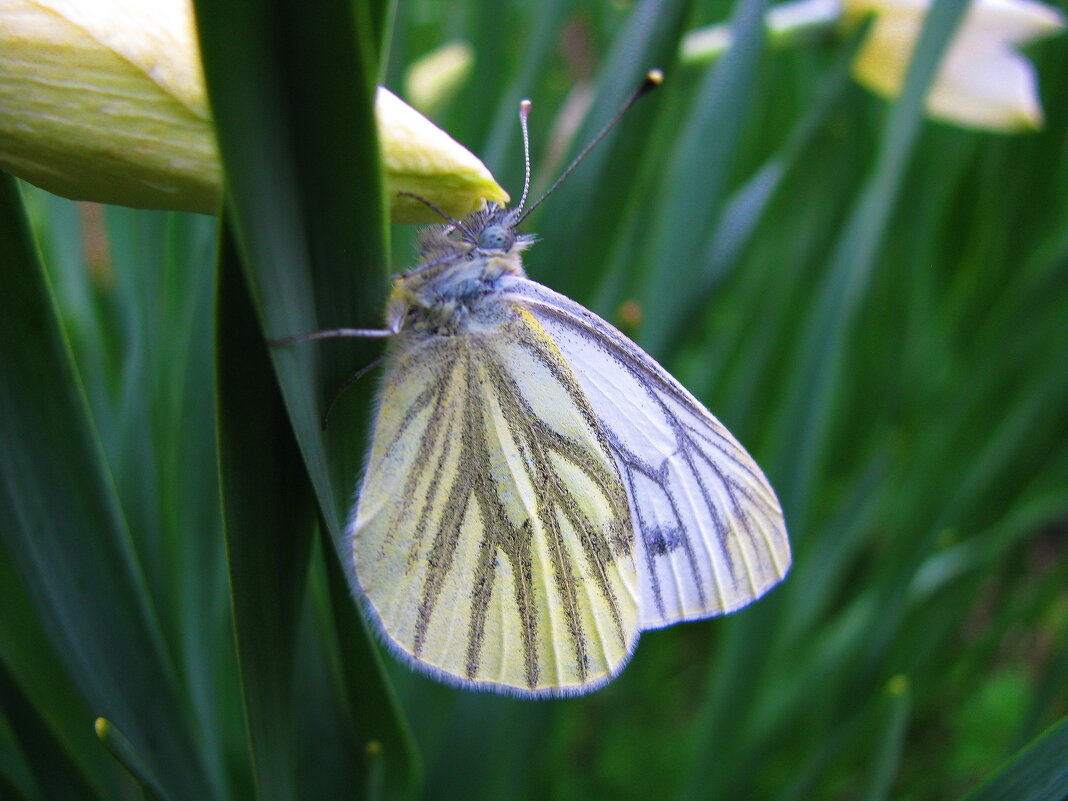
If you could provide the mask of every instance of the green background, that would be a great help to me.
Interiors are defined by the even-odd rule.
[[[197,2],[201,43],[230,195],[222,219],[79,205],[0,178],[0,797],[19,799],[236,799],[447,798],[956,799],[1060,799],[1068,795],[1068,332],[1068,47],[1063,36],[1032,46],[1047,115],[1045,130],[1010,138],[925,121],[920,100],[965,2],[940,0],[928,20],[903,96],[892,106],[865,93],[847,75],[860,32],[777,49],[762,40],[763,2],[400,2]],[[514,197],[523,183],[517,101],[530,97],[535,185],[543,189],[653,65],[668,76],[524,227],[540,236],[525,261],[530,275],[613,319],[649,349],[745,443],[781,496],[795,553],[794,570],[767,598],[735,615],[647,633],[622,676],[584,698],[534,702],[456,691],[416,675],[382,654],[353,604],[335,556],[362,461],[376,376],[359,381],[321,432],[319,415],[342,380],[375,356],[375,343],[329,342],[269,352],[263,339],[337,325],[378,326],[389,273],[409,266],[412,227],[387,227],[370,102],[376,81],[400,90],[410,61],[452,37],[473,44],[475,71],[435,120],[481,157]],[[711,68],[676,64],[679,35],[732,14],[736,46]]]

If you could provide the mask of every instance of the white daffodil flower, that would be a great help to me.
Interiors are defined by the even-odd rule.
[[[140,207],[216,213],[223,180],[202,76],[191,3],[181,0],[0,0],[0,167],[51,192],[73,198]],[[453,216],[464,216],[490,200],[503,203],[508,198],[481,161],[436,126],[386,90],[380,89],[375,100],[378,130],[394,222],[418,222],[437,218],[423,205],[396,195],[401,189],[422,196]]]
[[[1017,48],[1063,30],[1065,22],[1062,12],[1034,0],[973,0],[946,52],[927,97],[926,106],[930,116],[964,126],[1007,132],[1036,129],[1044,122],[1034,66]],[[902,89],[908,65],[931,0],[843,0],[847,17],[876,16],[852,68],[856,80],[872,91],[886,97],[895,97]]]

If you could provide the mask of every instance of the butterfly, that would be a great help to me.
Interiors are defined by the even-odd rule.
[[[383,329],[337,329],[292,339],[377,335],[389,338],[368,464],[347,529],[354,585],[368,615],[392,651],[417,670],[460,687],[531,696],[565,696],[595,690],[619,673],[634,650],[641,631],[732,612],[761,596],[784,577],[792,561],[780,504],[761,470],[721,423],[656,361],[612,325],[581,305],[526,277],[520,258],[534,237],[517,232],[527,191],[516,210],[492,205],[463,219],[427,228],[420,236],[420,265],[394,280]]]

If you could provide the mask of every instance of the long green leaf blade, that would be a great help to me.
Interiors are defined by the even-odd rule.
[[[197,6],[205,68],[229,190],[228,206],[255,313],[266,336],[275,338],[337,326],[374,327],[380,318],[387,263],[387,237],[373,107],[374,84],[381,44],[373,39],[382,26],[366,24],[369,19],[384,20],[383,6],[373,13],[367,3],[335,0],[309,8],[299,3],[235,5],[208,1]],[[365,446],[371,382],[358,383],[335,409],[324,433],[322,417],[338,387],[376,354],[376,347],[360,342],[338,341],[271,348],[275,373],[321,514],[342,563],[349,559],[343,531]],[[382,718],[354,722],[357,727],[379,741],[402,744],[386,753],[387,773],[401,788],[414,769],[397,710],[381,706]],[[387,698],[390,692],[380,665],[371,659],[360,666],[347,690]],[[345,634],[368,639],[364,652],[371,653],[371,635],[362,620],[356,632]],[[344,769],[359,771],[360,759],[354,756]],[[297,736],[314,743],[315,731],[301,731]],[[339,697],[334,706],[340,710],[348,702]]]
[[[964,797],[964,801],[1061,801],[1068,796],[1068,718],[1064,718],[1037,738],[1022,750],[979,787]]]
[[[731,21],[734,41],[727,53],[709,72],[696,93],[693,109],[681,133],[665,173],[660,198],[665,207],[658,213],[654,237],[646,254],[648,271],[642,298],[644,320],[642,335],[643,344],[654,356],[661,355],[672,334],[672,320],[683,312],[686,294],[668,289],[673,286],[687,286],[700,281],[703,232],[710,231],[725,201],[728,172],[751,100],[760,56],[763,50],[765,0],[738,0]]]
[[[55,647],[92,710],[121,724],[149,768],[175,798],[208,799],[216,797],[195,747],[174,672],[148,601],[123,520],[56,314],[50,289],[38,261],[15,183],[5,174],[0,177],[0,258],[6,267],[0,272],[0,339],[11,344],[0,350],[0,416],[5,421],[0,434],[0,535],[13,558]]]
[[[300,460],[247,291],[232,238],[225,223],[220,250],[217,338],[218,429],[220,469],[235,630],[244,692],[247,720],[259,799],[275,801],[301,796],[297,769],[293,679],[297,635],[314,524],[313,496]]]
[[[862,300],[866,297],[875,267],[877,254],[924,119],[924,100],[951,38],[968,7],[969,0],[941,0],[933,6],[916,47],[902,94],[889,115],[877,160],[838,241],[821,292],[814,305],[799,349],[783,419],[788,431],[779,452],[783,462],[771,471],[783,477],[777,488],[785,511],[796,523],[804,522],[813,479],[833,407],[832,393],[841,376],[841,361],[846,335]]]

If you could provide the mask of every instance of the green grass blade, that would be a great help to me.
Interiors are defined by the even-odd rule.
[[[125,769],[141,788],[145,801],[165,801],[168,797],[161,788],[158,782],[137,751],[120,730],[104,718],[98,718],[95,723],[95,730],[99,739],[104,746]]]
[[[541,208],[544,213],[533,218],[540,242],[527,259],[532,276],[567,295],[588,303],[600,278],[604,263],[624,219],[624,211],[638,172],[634,168],[647,148],[647,133],[662,103],[658,91],[641,100],[596,149]],[[691,5],[687,0],[645,0],[634,8],[600,69],[594,92],[594,103],[572,143],[571,151],[575,154],[594,137],[636,89],[650,69],[661,68],[670,81],[677,45]],[[556,176],[542,175],[542,186],[555,180]],[[616,191],[605,193],[604,186],[614,186]]]
[[[370,20],[369,27],[371,34],[367,37],[369,46],[368,51],[373,58],[371,69],[376,84],[382,83],[388,66],[389,58],[389,47],[394,23],[397,13],[398,0],[371,0],[366,5],[366,12]],[[358,27],[362,29],[363,25],[358,21]]]
[[[939,0],[924,24],[902,93],[890,114],[875,164],[834,251],[822,289],[813,306],[798,354],[783,418],[786,429],[780,451],[780,462],[770,466],[772,473],[783,477],[776,486],[781,501],[794,525],[804,523],[812,485],[834,406],[833,393],[841,377],[841,363],[846,335],[862,300],[867,296],[876,262],[876,257],[924,119],[924,99],[952,35],[968,7],[968,0]]]
[[[19,686],[16,678],[4,662],[0,659],[0,710],[9,723],[31,770],[37,786],[45,798],[97,799],[106,798],[94,789],[71,754],[43,716],[43,708],[36,706],[33,701]]]
[[[911,711],[911,695],[908,678],[903,675],[897,675],[888,682],[885,692],[885,698],[881,700],[877,725],[876,743],[873,751],[874,761],[867,789],[863,797],[865,801],[885,801],[892,796],[893,779],[900,767],[904,742]]]
[[[6,268],[0,272],[0,336],[13,345],[0,351],[0,413],[4,420],[0,443],[3,490],[0,495],[0,535],[13,558],[53,644],[92,711],[121,722],[145,760],[174,798],[209,799],[215,796],[193,741],[171,663],[152,612],[96,435],[88,419],[83,391],[72,367],[69,348],[55,314],[53,297],[36,256],[15,184],[5,176],[0,181],[0,251]]]
[[[641,302],[643,311],[642,344],[655,356],[662,356],[674,330],[671,321],[683,313],[686,294],[670,288],[699,284],[703,238],[700,234],[711,230],[725,202],[728,174],[753,96],[760,56],[763,51],[765,0],[738,0],[730,22],[733,38],[731,47],[709,72],[695,93],[691,110],[665,169],[660,198],[663,207],[658,210],[652,242],[645,255],[649,265]]]
[[[63,315],[79,373],[87,382],[87,397],[151,599],[195,714],[197,735],[215,783],[224,784],[223,742],[245,734],[227,701],[239,703],[220,517],[215,439],[215,396],[213,372],[204,368],[212,359],[215,276],[214,257],[215,221],[205,216],[79,205],[75,225],[40,226],[42,248],[61,257],[46,263],[58,295],[84,297],[80,313]]]
[[[357,747],[363,748],[368,767],[367,776],[368,787],[374,787],[382,798],[407,798],[418,788],[422,775],[413,737],[404,720],[399,703],[391,689],[382,695],[361,692],[362,680],[360,673],[371,663],[383,669],[381,656],[364,634],[363,622],[355,605],[351,601],[351,590],[337,560],[325,559],[325,570],[332,624],[332,630],[336,632],[341,678],[345,688]]]
[[[687,333],[695,329],[717,289],[730,277],[740,261],[741,254],[750,243],[774,200],[778,197],[791,170],[803,156],[826,125],[827,119],[836,108],[849,83],[852,62],[870,26],[861,24],[837,55],[822,80],[822,89],[804,116],[796,125],[779,151],[737,189],[733,191],[723,207],[722,212],[698,258],[700,269],[698,280],[690,292],[682,294],[678,313],[662,321],[662,338],[669,353],[680,348]]]
[[[519,135],[518,112],[520,100],[531,95],[537,87],[539,80],[550,66],[553,49],[557,43],[562,23],[571,6],[568,0],[547,0],[540,3],[529,5],[527,10],[535,14],[534,20],[528,23],[531,32],[523,41],[524,52],[514,75],[499,91],[499,100],[491,122],[485,127],[484,144],[479,155],[505,188],[513,195],[516,188],[522,186],[523,174],[523,160],[522,141]],[[532,111],[534,115],[552,111],[539,109]],[[518,202],[518,195],[513,197],[513,202]],[[535,152],[541,150],[535,146]]]
[[[31,790],[26,789],[24,785],[19,784],[15,777],[11,776],[4,770],[0,770],[0,797],[14,801],[39,801],[40,797],[37,793],[31,794]],[[4,747],[0,744],[0,754],[3,753]]]
[[[963,801],[1061,801],[1068,796],[1068,718],[1064,718],[1030,743],[979,787],[965,796]]]
[[[218,430],[220,469],[234,621],[251,749],[259,799],[282,801],[301,796],[297,771],[293,676],[297,635],[315,519],[313,494],[302,467],[245,284],[229,228],[225,221],[220,250],[217,338]]]
[[[116,773],[113,762],[104,754],[86,722],[94,718],[50,643],[39,618],[6,549],[0,547],[0,585],[5,589],[0,595],[0,660],[11,674],[11,680],[46,723],[55,737],[97,794],[105,798],[114,795]]]
[[[227,203],[260,329],[273,339],[332,326],[379,326],[387,262],[387,231],[373,107],[374,80],[379,47],[362,21],[370,13],[365,3],[330,2],[309,9],[300,3],[261,6],[203,2],[197,6],[205,68],[230,195]],[[364,451],[373,382],[358,382],[334,409],[328,431],[321,430],[322,415],[339,386],[376,355],[378,345],[349,341],[332,341],[271,349],[275,373],[322,517],[341,560],[348,559],[343,530]],[[359,694],[386,698],[390,691],[379,663],[370,660],[354,671]],[[386,755],[390,777],[412,772],[413,755],[402,747]],[[355,724],[395,732],[392,741],[404,743],[402,721],[391,708],[385,718]],[[301,741],[315,742],[315,731],[298,731]],[[361,757],[354,755],[343,770],[358,770]],[[350,636],[372,637],[363,622]],[[346,699],[338,697],[332,706],[342,709]]]
[[[362,4],[320,3],[312,15],[301,5],[259,8],[209,2],[197,5],[203,52],[238,239],[260,323],[272,338],[343,325],[373,327],[379,324],[386,266],[386,232],[372,103],[373,79],[355,46],[364,37],[354,29]],[[342,382],[374,355],[374,347],[346,341],[319,347],[292,346],[273,351],[279,380],[318,499],[336,541],[346,514],[363,450],[361,416],[345,412],[356,404],[342,404],[325,438],[320,425],[326,402]],[[349,394],[366,400],[366,382]]]

